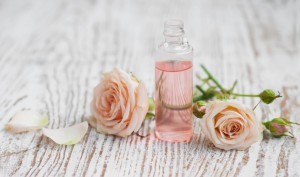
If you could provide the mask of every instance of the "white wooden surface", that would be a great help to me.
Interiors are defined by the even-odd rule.
[[[12,134],[5,131],[4,126],[18,110],[33,109],[47,114],[50,119],[49,128],[58,128],[68,126],[87,119],[90,115],[89,105],[92,94],[92,89],[98,81],[102,72],[117,66],[127,71],[132,71],[148,84],[149,95],[153,94],[154,81],[153,49],[161,36],[163,21],[170,18],[184,19],[187,37],[195,50],[195,72],[200,72],[199,64],[205,64],[225,85],[230,86],[237,78],[239,81],[237,88],[239,92],[258,92],[265,88],[271,88],[281,91],[284,97],[270,106],[262,105],[257,109],[257,114],[265,120],[274,117],[285,116],[294,121],[300,121],[300,1],[296,0],[232,0],[226,1],[216,0],[158,1],[131,1],[91,0],[87,1],[47,0],[0,0],[0,7],[0,176],[183,176],[271,176],[300,176],[300,127],[294,127],[295,138],[274,139],[265,134],[264,139],[245,151],[225,151],[214,148],[200,131],[199,122],[194,119],[194,135],[191,143],[167,143],[156,140],[153,134],[145,138],[134,135],[124,139],[116,137],[99,134],[90,128],[82,142],[74,146],[59,146],[41,135],[40,131],[20,134]],[[141,133],[153,132],[153,122],[146,122]],[[246,104],[255,105],[256,100],[242,99]]]

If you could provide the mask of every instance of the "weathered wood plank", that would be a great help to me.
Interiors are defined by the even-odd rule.
[[[82,143],[72,146],[58,146],[38,132],[12,134],[5,131],[4,126],[17,111],[24,109],[36,109],[50,116],[49,128],[65,127],[87,119],[90,115],[89,106],[93,88],[99,80],[100,74],[117,66],[127,71],[132,71],[147,83],[149,95],[153,94],[154,81],[153,50],[161,35],[163,20],[171,18],[179,18],[184,20],[188,37],[195,50],[195,72],[199,72],[198,65],[205,64],[223,82],[229,87],[238,78],[237,90],[245,92],[258,92],[265,88],[273,88],[279,90],[285,97],[271,106],[261,105],[257,110],[257,114],[264,119],[280,116],[290,117],[294,121],[300,122],[300,39],[300,1],[263,1],[259,0],[245,1],[194,0],[184,1],[111,1],[107,0],[93,1],[13,1],[5,0],[0,2],[0,168],[0,176],[300,176],[300,154],[299,149],[300,127],[295,127],[293,131],[295,139],[287,138],[275,139],[264,133],[264,139],[245,151],[224,151],[213,147],[201,132],[198,120],[194,120],[194,135],[191,143],[167,143],[156,140],[153,134],[153,121],[145,122],[141,133],[150,135],[144,138],[136,135],[125,138],[103,135],[90,128]],[[242,99],[246,103],[254,107],[257,101]]]

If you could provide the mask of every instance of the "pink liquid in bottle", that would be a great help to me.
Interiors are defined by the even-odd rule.
[[[193,133],[192,126],[192,104],[193,80],[192,73],[193,75],[192,66],[192,61],[172,60],[170,61],[162,61],[156,62],[155,67],[155,76],[156,86],[155,90],[156,106],[155,120],[156,124],[156,137],[160,139],[165,141],[176,142],[189,141],[191,138]]]

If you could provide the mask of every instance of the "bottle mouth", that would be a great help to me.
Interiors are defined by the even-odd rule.
[[[167,20],[164,24],[164,30],[163,34],[167,36],[173,37],[182,36],[184,35],[184,26],[183,21],[175,19],[171,19],[173,20]]]

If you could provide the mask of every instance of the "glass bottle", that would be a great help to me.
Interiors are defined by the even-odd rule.
[[[193,55],[193,50],[184,36],[184,29],[183,22],[179,20],[170,20],[164,23],[164,42],[158,46],[156,54],[155,69],[155,101],[156,105],[155,114],[155,119],[156,127],[155,134],[158,139],[171,142],[178,142],[189,141],[191,138],[193,133],[192,124],[192,105],[193,83],[193,65],[192,61]]]

